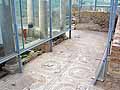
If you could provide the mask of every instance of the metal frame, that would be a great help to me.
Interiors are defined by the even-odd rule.
[[[24,46],[24,42],[23,29],[23,23],[22,14],[23,16],[22,9],[22,0],[19,0],[20,8],[20,18],[21,26],[22,34],[22,38],[23,50],[25,48]],[[15,7],[14,6],[14,8],[15,8]]]
[[[78,10],[79,14],[79,23],[80,21],[80,11],[82,7],[83,0],[78,0],[78,4],[79,2],[78,6],[79,4],[78,8],[79,12]]]
[[[98,68],[95,79],[93,83],[95,85],[97,81],[98,80],[99,80],[103,81],[107,72],[107,61],[108,63],[107,58],[110,52],[111,42],[114,29],[115,20],[118,3],[118,0],[113,1],[115,0],[111,0],[111,5],[110,16],[109,27],[108,38],[106,48],[103,56],[102,61],[99,67]]]
[[[49,0],[49,10],[50,18],[49,16],[50,22],[50,26],[49,24],[50,28],[50,38],[54,37],[53,36],[52,29],[52,10],[51,3],[52,5],[51,0]],[[50,43],[50,52],[52,52],[52,43],[53,45],[52,41],[53,42],[51,38]]]
[[[69,39],[71,39],[71,34],[72,26],[71,28],[72,20],[72,0],[69,0]]]
[[[66,28],[68,29],[54,36],[52,34],[52,11],[51,4],[51,0],[49,0],[49,5],[50,3],[49,8],[49,12],[50,18],[49,16],[50,22],[50,38],[39,42],[30,47],[26,48],[24,48],[24,42],[23,45],[23,50],[20,50],[19,44],[19,40],[18,29],[16,19],[16,11],[15,13],[16,9],[16,6],[15,8],[16,4],[16,0],[10,0],[12,1],[11,5],[12,3],[11,7],[12,5],[12,12],[14,29],[15,35],[16,49],[16,53],[14,53],[8,56],[3,57],[0,62],[0,64],[4,63],[15,57],[19,58],[18,59],[19,69],[20,73],[22,73],[22,66],[23,68],[21,59],[20,55],[25,52],[30,50],[38,46],[47,42],[51,42],[49,43],[50,45],[50,50],[52,53],[52,43],[53,39],[63,34],[64,33],[68,32],[69,30],[69,38],[71,38],[71,28],[72,16],[71,11],[72,13],[72,0],[69,0],[69,11],[70,9],[69,14],[69,20],[70,24],[69,22],[69,28]],[[22,15],[22,2],[23,1],[19,0],[20,5],[20,9],[21,23],[21,29],[23,30]]]
[[[77,5],[79,11],[83,6],[84,7],[93,7],[95,12],[97,9],[97,7],[106,8],[110,8],[110,5],[97,5],[98,0],[94,0],[94,5],[88,5],[90,6],[86,5],[83,5],[83,1],[85,0],[78,0],[78,5],[77,3],[78,7]],[[82,6],[82,7],[81,7],[81,6]]]
[[[96,12],[97,0],[95,0],[95,5],[94,9]]]
[[[16,50],[18,54],[18,60],[20,73],[22,73],[22,63],[20,55],[20,51],[19,42],[18,29],[16,19],[16,11],[15,13],[16,9],[15,8],[16,4],[15,0],[10,0],[12,1],[12,5],[10,6],[12,6],[12,10],[13,22],[14,26],[15,36],[16,40],[15,38],[16,42]]]

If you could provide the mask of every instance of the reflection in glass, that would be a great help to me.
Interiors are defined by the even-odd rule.
[[[69,7],[69,0],[52,0],[52,18],[53,16],[52,20],[52,24],[53,28],[52,26],[53,30],[53,36],[54,36],[66,30],[67,30],[68,26],[68,13],[67,12],[69,11],[68,7],[69,9],[68,5]]]
[[[14,31],[12,25],[13,23],[12,22],[11,7],[11,0],[1,0],[0,3],[0,58],[11,54],[15,52],[15,48],[14,35]]]
[[[16,4],[17,12],[16,10],[17,16],[17,22],[19,29],[19,36],[20,40],[19,41],[21,49],[24,49],[24,47],[27,48],[43,40],[48,39],[48,27],[49,29],[48,24],[49,24],[48,21],[48,0],[21,0],[21,4],[19,1],[20,0],[16,0]],[[21,13],[20,14],[20,10],[21,8],[22,14],[23,15],[20,15]],[[22,7],[20,8],[20,3]],[[22,18],[22,22],[21,20]]]

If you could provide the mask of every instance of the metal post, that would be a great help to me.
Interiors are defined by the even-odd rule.
[[[107,48],[106,46],[107,50],[105,62],[105,64],[104,77],[107,72],[108,68],[107,69],[108,65],[107,57],[110,53],[111,43],[114,29],[115,24],[114,26],[115,22],[116,12],[117,7],[116,9],[117,5],[115,0],[115,3],[114,0],[112,0],[111,3],[111,10],[110,15],[109,28],[108,38],[107,42],[108,40],[107,44]]]
[[[106,48],[103,56],[102,61],[99,68],[98,67],[98,71],[96,75],[95,79],[93,83],[95,85],[97,80],[101,77],[102,77],[102,80],[104,78],[107,71],[107,57],[109,53],[109,51],[111,44],[112,36],[114,29],[114,19],[116,18],[114,18],[116,15],[117,8],[118,2],[118,0],[112,1],[114,0],[111,0],[111,7],[110,16],[109,27],[108,38]]]
[[[81,7],[82,9],[83,0],[81,0]]]
[[[111,7],[110,16],[109,25],[108,38],[106,48],[104,52],[104,55],[103,55],[101,63],[97,70],[96,77],[95,75],[95,80],[93,82],[94,86],[96,84],[97,80],[101,78],[101,75],[103,80],[104,74],[103,76],[105,69],[105,65],[107,60],[106,56],[107,58],[108,48],[108,44],[110,36],[111,30],[111,23],[112,25],[111,21],[112,23],[112,19],[113,5],[114,5],[113,0],[111,0]]]
[[[62,27],[62,17],[63,19],[62,14],[62,0],[60,0],[60,27]],[[62,30],[62,29],[63,28],[59,29]]]
[[[36,26],[35,25],[35,2],[36,1],[32,0],[32,7],[33,13],[32,11],[33,15],[33,26]],[[34,27],[33,28],[32,36],[35,37],[35,34]]]
[[[19,42],[18,29],[16,19],[16,11],[15,13],[16,9],[15,8],[16,4],[16,0],[11,0],[12,2],[12,6],[11,4],[12,8],[12,13],[14,26],[15,35],[16,45],[16,49],[18,50],[16,50],[18,54],[18,60],[20,73],[22,73],[22,64],[20,55],[20,51]]]
[[[22,40],[23,50],[24,48],[24,36],[23,31],[24,33],[23,24],[22,14],[23,16],[22,11],[22,2],[23,1],[19,0],[20,8],[20,20],[21,24],[22,36]],[[13,0],[13,1],[14,1],[15,0]]]
[[[78,12],[79,16],[79,24],[80,22],[80,15],[81,3],[80,4],[81,0],[78,0],[79,5],[78,3],[78,8],[79,12],[78,10],[79,14]]]
[[[80,22],[80,12],[82,8],[82,6],[83,0],[78,0],[79,5],[78,3],[78,8],[79,12],[78,10],[79,14],[79,24]]]
[[[50,17],[49,15],[50,23],[50,39],[51,37],[50,44],[50,52],[52,52],[52,35],[53,37],[52,32],[52,10],[51,3],[52,5],[51,0],[49,0],[49,13]]]
[[[71,39],[71,33],[72,27],[71,29],[72,21],[72,0],[69,0],[69,39]]]
[[[112,25],[111,29],[112,29],[110,40],[110,46],[111,46],[112,37],[114,33],[115,29],[114,27],[115,27],[116,14],[117,10],[118,2],[118,0],[115,0],[114,3],[115,4],[113,8],[113,14],[112,19],[113,17],[112,22],[112,23],[111,27]],[[109,49],[108,54],[110,54],[110,47],[108,49],[108,51]]]
[[[109,45],[111,38],[112,26],[113,14],[113,8],[114,2],[115,1],[111,0],[111,5],[110,14],[109,27],[108,35],[107,46]]]
[[[94,9],[96,12],[97,0],[95,0],[95,4]]]

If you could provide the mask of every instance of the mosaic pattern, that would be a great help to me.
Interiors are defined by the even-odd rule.
[[[22,74],[17,74],[10,76],[8,76],[0,80],[0,90],[120,90],[119,84],[120,84],[119,80],[117,79],[111,80],[111,77],[104,82],[106,83],[102,83],[98,82],[97,85],[98,86],[92,86],[92,80],[91,78],[96,74],[94,74],[99,62],[98,60],[96,61],[97,58],[101,58],[99,57],[102,56],[102,52],[105,45],[105,39],[107,35],[101,32],[78,31],[77,31],[73,31],[73,38],[64,42],[59,45],[55,46],[53,52],[51,53],[46,53],[40,56],[26,65],[24,69],[24,73]],[[76,38],[74,37],[78,36],[79,34],[81,38],[77,38],[80,40],[76,40]],[[91,45],[87,42],[92,41]],[[23,76],[27,74],[27,77],[25,77]],[[18,86],[18,85],[22,87],[20,89]],[[55,74],[56,71],[60,71],[56,73]],[[22,79],[22,83],[20,83],[21,81]],[[15,85],[16,83],[17,81],[17,85]],[[29,75],[30,78],[28,78]],[[11,84],[12,81],[12,86]],[[87,37],[86,35],[87,33]],[[93,53],[94,51],[94,55]]]

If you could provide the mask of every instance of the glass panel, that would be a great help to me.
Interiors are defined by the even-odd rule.
[[[60,1],[62,0],[51,0],[52,6],[51,4],[52,8],[52,24],[53,32],[53,36],[58,34],[60,31]]]
[[[16,11],[16,18],[18,27],[19,39],[19,43],[20,49],[23,49],[24,47],[24,39],[22,35],[21,20],[20,11],[20,5],[19,0],[15,0],[16,2],[16,7],[15,5]]]
[[[72,7],[79,7],[80,4],[81,10],[94,10],[95,6],[95,0],[72,0]]]
[[[110,0],[96,0],[97,3],[96,4],[97,11],[109,11],[109,10],[110,6],[109,8],[110,4]],[[90,11],[91,10],[95,10],[95,0],[80,0],[80,6],[82,3],[82,7],[81,10],[85,10]],[[79,5],[79,0],[72,0],[73,2],[73,7],[77,7],[75,6]]]
[[[110,7],[106,7],[108,6],[104,7],[96,7],[96,11],[103,12],[109,12],[110,11]]]
[[[82,9],[80,10],[94,10],[95,2],[95,0],[81,0],[82,7],[81,5]]]
[[[61,0],[61,6],[60,17],[60,21],[61,31],[63,31],[68,30],[69,24],[69,0]]]
[[[99,11],[104,12],[108,12],[110,9],[110,0],[97,0],[97,6],[96,10]]]
[[[52,0],[52,18],[53,16],[52,20],[53,32],[53,36],[54,36],[66,30],[68,30],[69,22],[69,0]]]
[[[13,54],[15,51],[15,47],[14,36],[14,32],[12,24],[13,24],[12,21],[11,6],[11,0],[1,0],[0,3],[0,58],[1,58],[8,55]]]
[[[94,6],[95,4],[95,0],[81,0],[82,2],[82,6]]]
[[[77,7],[79,4],[79,0],[72,0],[72,5],[73,7]],[[67,1],[68,1],[69,0],[67,0]]]
[[[110,6],[110,0],[97,0],[97,6]]]
[[[50,0],[39,0],[39,29],[40,35],[40,39],[48,39],[48,35],[49,31],[48,26],[49,28],[49,20],[48,22],[49,18],[49,7],[48,6],[49,2],[48,1]]]
[[[118,4],[120,7],[120,0],[118,0]]]
[[[48,22],[49,17],[48,4],[48,0],[22,0],[21,4],[22,6],[22,24],[23,24],[21,27],[21,22],[20,9],[20,5],[19,0],[17,0],[16,5],[17,11],[16,9],[17,17],[17,21],[19,28],[19,40],[20,38],[19,43],[21,44],[19,44],[21,48],[22,49],[30,47],[33,45],[35,45],[37,43],[46,39],[48,39],[48,34],[49,30],[48,25],[49,27],[49,20]],[[23,25],[23,29],[21,28]]]
[[[3,43],[2,35],[1,26],[0,27],[0,45],[4,44]]]

